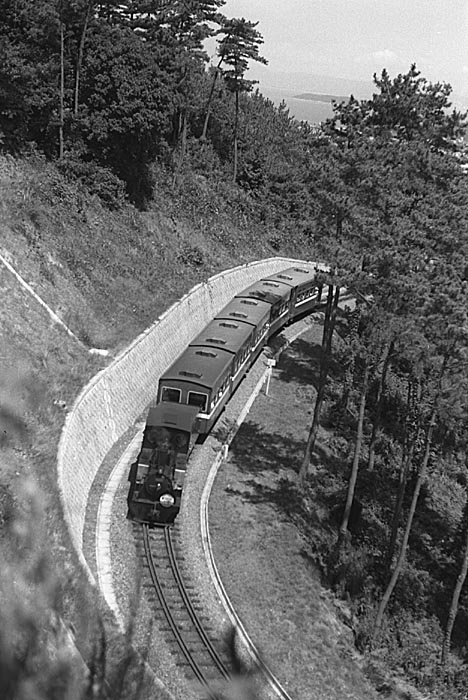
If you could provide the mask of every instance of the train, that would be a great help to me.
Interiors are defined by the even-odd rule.
[[[257,281],[236,295],[192,341],[176,360],[160,377],[155,405],[149,410],[140,451],[129,472],[128,508],[127,519],[155,527],[172,524],[179,513],[189,454],[195,441],[208,434],[218,419],[230,398],[270,338],[287,325],[317,309],[321,302],[322,292],[320,270],[314,267],[296,265]]]

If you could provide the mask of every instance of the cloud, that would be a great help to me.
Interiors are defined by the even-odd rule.
[[[383,50],[374,52],[372,55],[372,58],[377,61],[386,63],[389,65],[395,65],[401,62],[400,58],[395,52],[388,49]]]
[[[383,49],[378,51],[362,54],[356,57],[355,63],[362,66],[370,66],[374,67],[376,64],[383,65],[387,67],[400,67],[404,62],[397,53],[389,49]]]

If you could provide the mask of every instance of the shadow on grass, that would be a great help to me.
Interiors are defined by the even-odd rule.
[[[334,475],[342,471],[343,458],[335,455],[325,448],[317,446],[316,460],[321,466],[317,474],[310,478],[311,482],[307,489],[312,491],[320,502],[316,510],[306,511],[304,503],[305,489],[297,484],[296,477],[303,458],[306,441],[297,439],[290,434],[271,433],[264,430],[257,424],[249,421],[243,424],[231,446],[231,456],[240,472],[245,478],[244,483],[246,487],[243,491],[229,488],[229,493],[238,495],[249,502],[257,504],[265,503],[277,506],[282,514],[290,517],[296,515],[307,515],[308,520],[319,521],[318,511],[324,516],[328,524],[332,522],[334,501],[333,497],[327,498],[327,486],[321,483],[324,478],[326,483],[329,474]],[[317,487],[320,482],[320,488],[314,488],[313,481]]]
[[[271,474],[277,474],[283,470],[296,471],[305,447],[305,441],[294,438],[291,434],[271,433],[264,430],[256,423],[249,421],[242,424],[231,446],[231,453],[240,471],[245,474],[258,475],[263,472]]]
[[[291,345],[287,353],[283,353],[277,367],[279,381],[290,382],[295,382],[302,385],[312,386],[317,390],[319,378],[321,355],[321,345],[303,338],[298,338]],[[330,377],[337,377],[341,372],[341,367],[332,356],[329,360],[328,373]]]
[[[278,365],[279,377],[281,381],[289,382],[293,381],[302,384],[313,385],[316,389],[318,381],[320,365],[321,349],[320,345],[298,338],[292,345],[287,353],[283,354]]]

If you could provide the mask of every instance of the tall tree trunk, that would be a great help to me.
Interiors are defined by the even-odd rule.
[[[234,135],[234,153],[233,176],[233,182],[236,183],[237,182],[238,162],[238,127],[239,105],[239,91],[240,90],[236,89],[235,94],[235,112]]]
[[[383,403],[383,399],[385,394],[384,390],[392,351],[393,349],[394,341],[392,339],[385,345],[381,360],[382,370],[379,376],[376,400],[376,411],[374,419],[371,437],[369,445],[368,466],[367,464],[368,471],[372,471],[375,463],[375,449],[380,430],[381,419]]]
[[[408,396],[407,400],[408,414],[405,423],[404,447],[401,462],[398,490],[393,513],[391,532],[385,558],[385,568],[390,572],[395,548],[406,489],[406,485],[419,432],[419,403],[421,396],[421,388],[420,383],[413,380],[408,380]]]
[[[186,105],[181,115],[180,136],[180,147],[178,159],[173,178],[172,184],[173,188],[177,183],[179,179],[180,172],[182,168],[185,157],[187,141],[188,108]]]
[[[406,488],[409,472],[411,466],[414,449],[417,437],[415,434],[408,446],[407,451],[402,455],[402,459],[400,471],[398,489],[392,520],[391,532],[385,558],[385,569],[390,572],[397,539]]]
[[[365,411],[369,374],[369,358],[366,357],[364,369],[364,374],[361,389],[357,429],[352,468],[348,484],[347,497],[342,520],[340,527],[337,545],[338,559],[339,560],[342,549],[345,542],[348,530],[349,519],[354,498],[356,484],[359,467],[359,463],[363,439],[363,432]]]
[[[334,293],[333,285],[329,285],[328,292],[320,359],[320,368],[319,379],[314,409],[314,413],[304,457],[298,476],[299,483],[303,484],[309,471],[313,452],[319,428],[321,411],[325,394],[325,390],[328,374],[333,334],[340,292],[339,286],[337,286]]]
[[[63,130],[64,126],[64,25],[62,17],[63,8],[63,4],[61,0],[59,7],[60,19],[60,86],[59,109],[59,159],[62,160],[64,155],[64,134]]]
[[[421,487],[424,481],[429,461],[432,438],[436,420],[437,408],[437,397],[436,397],[426,432],[424,454],[421,467],[419,472],[414,490],[405,530],[398,558],[393,573],[380,603],[374,625],[373,634],[373,640],[377,639],[380,633],[384,613],[403,567],[403,564],[405,559],[410,535]]]
[[[206,138],[211,109],[211,105],[214,93],[216,82],[218,77],[219,63],[213,78],[213,79],[207,104],[205,118],[202,133],[200,138],[203,142]]]
[[[355,342],[358,337],[361,314],[361,309],[358,305],[353,312],[351,312],[348,322],[349,326],[349,357],[345,369],[341,402],[341,411],[343,415],[348,411],[353,383],[354,382],[355,364],[356,357],[355,348]]]
[[[206,114],[202,133],[201,140],[206,140],[207,131],[211,109],[211,106],[215,88],[220,69],[225,57],[223,53],[216,67],[211,87],[206,109]]]
[[[467,502],[465,507],[464,520],[464,548],[460,570],[453,593],[445,630],[441,656],[441,662],[445,667],[450,650],[451,638],[456,617],[458,610],[459,601],[462,589],[468,574],[468,492],[467,495]]]
[[[91,15],[92,8],[94,4],[94,0],[88,0],[83,27],[80,39],[76,67],[74,93],[74,115],[78,115],[79,101],[79,87],[84,51],[85,40],[88,26]]]

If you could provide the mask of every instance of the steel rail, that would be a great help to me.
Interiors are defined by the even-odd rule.
[[[149,568],[151,579],[167,621],[176,640],[187,662],[193,671],[198,680],[208,687],[208,682],[196,663],[175,622],[173,616],[165,598],[160,581],[158,577],[156,567],[150,545],[149,527],[143,523],[142,529],[143,533],[143,540],[145,552]]]
[[[227,681],[232,677],[226,666],[213,645],[199,619],[185,587],[176,558],[170,527],[164,528],[165,541],[167,550],[171,564],[171,568],[177,583],[179,591],[181,595],[192,622],[198,634],[214,663],[221,674]]]
[[[165,596],[158,573],[150,542],[150,529],[148,525],[142,524],[144,550],[152,583],[167,622],[179,648],[198,681],[205,687],[209,697],[214,697],[210,682],[196,661],[189,645],[185,640],[175,619]],[[216,668],[226,680],[231,676],[207,636],[199,620],[188,595],[178,566],[170,533],[170,527],[165,527],[164,532],[164,541],[170,565],[170,569],[191,622],[203,644],[203,648],[208,652]]]

